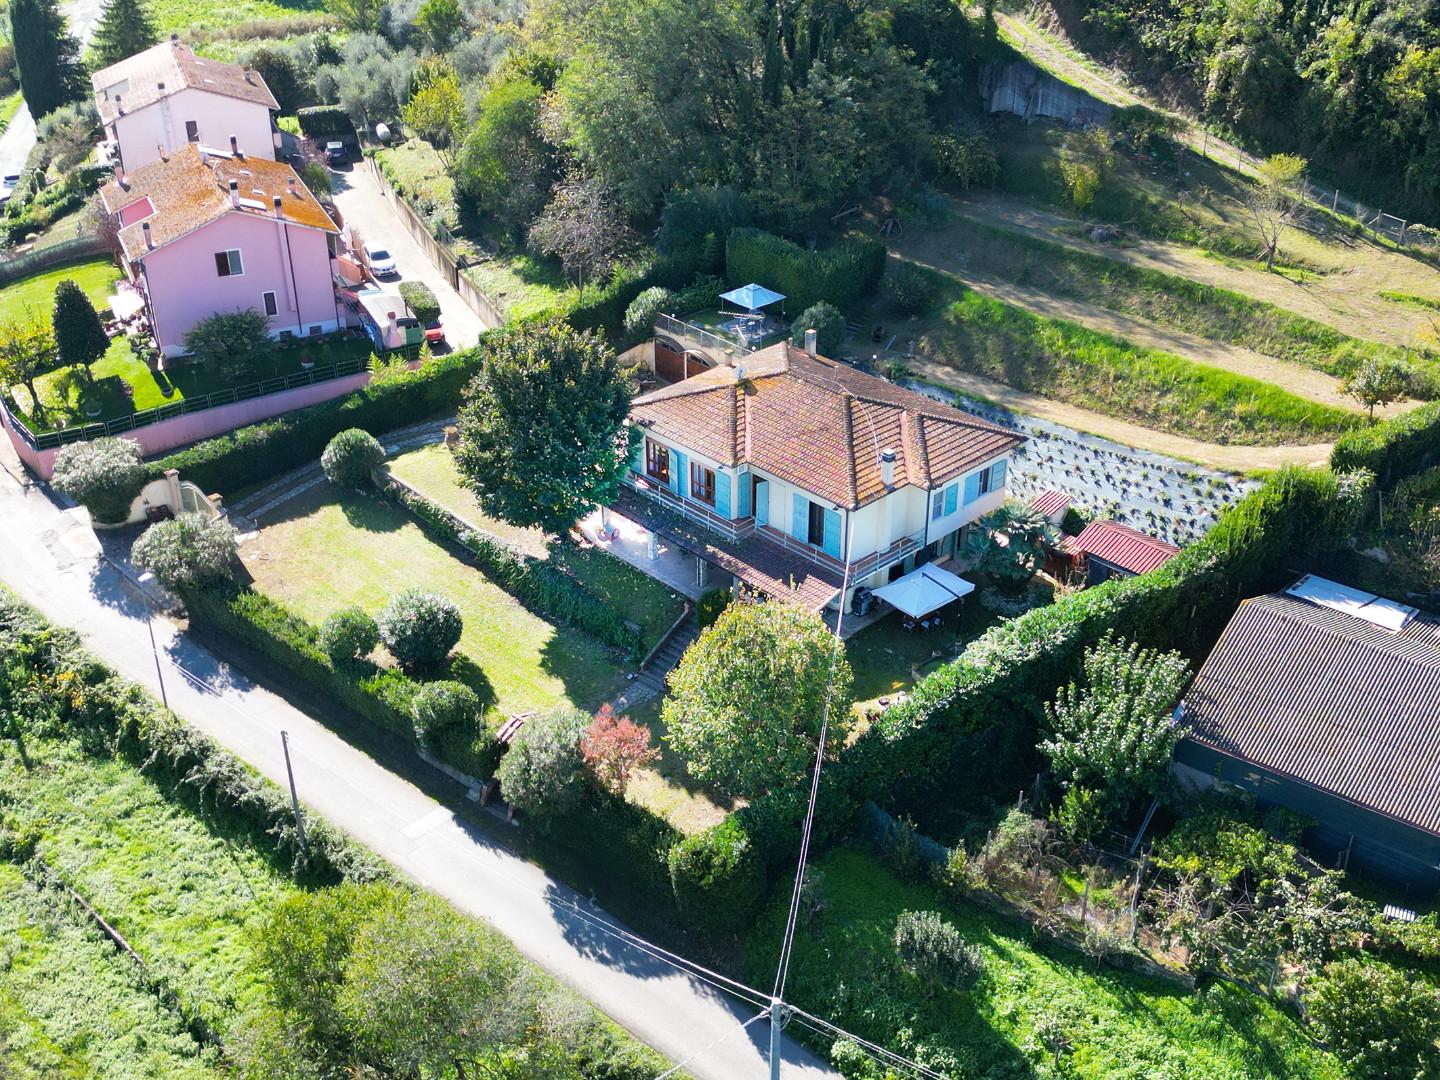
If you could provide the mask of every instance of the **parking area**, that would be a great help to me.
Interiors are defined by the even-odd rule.
[[[394,257],[399,275],[382,279],[387,287],[406,280],[423,282],[432,290],[440,304],[447,342],[455,349],[474,345],[487,325],[460,297],[411,236],[366,163],[360,162],[330,171],[334,188],[333,200],[347,225],[352,227],[367,244],[384,248]]]

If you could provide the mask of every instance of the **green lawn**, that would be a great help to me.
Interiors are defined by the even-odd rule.
[[[626,681],[620,663],[603,646],[577,630],[554,626],[524,608],[502,589],[431,541],[402,509],[376,494],[343,492],[323,483],[297,496],[268,518],[258,538],[241,548],[242,558],[258,589],[286,603],[295,612],[315,624],[345,606],[356,605],[377,614],[394,595],[414,586],[447,596],[459,606],[465,622],[455,675],[470,684],[499,715],[546,709],[566,701],[591,710],[619,693]]]
[[[391,473],[477,528],[534,557],[547,558],[569,570],[585,586],[620,611],[629,620],[640,626],[645,648],[649,649],[682,612],[683,602],[668,587],[602,550],[581,548],[567,541],[550,541],[540,530],[520,528],[481,513],[471,493],[462,486],[449,449],[438,443],[399,455],[387,465]]]
[[[854,674],[854,697],[858,708],[862,709],[879,698],[910,688],[916,681],[916,671],[922,676],[959,655],[966,645],[999,621],[998,617],[981,606],[977,596],[973,595],[944,611],[947,622],[941,630],[928,632],[907,632],[902,629],[903,615],[893,612],[862,630],[846,642],[847,658]]]
[[[157,27],[162,33],[178,32],[185,36],[201,31],[223,30],[243,23],[292,17],[299,13],[325,11],[323,0],[300,0],[290,3],[283,3],[276,0],[153,0],[148,6]]]
[[[427,214],[437,214],[440,221],[453,232],[458,227],[458,214],[455,203],[454,183],[445,162],[437,151],[422,139],[413,138],[397,145],[378,150],[374,158],[393,186]]]
[[[12,93],[0,99],[0,121],[7,123],[15,116],[23,102],[23,94],[17,90]]]
[[[1087,958],[1054,944],[1038,943],[1024,924],[963,901],[952,903],[932,886],[903,884],[868,855],[842,848],[819,861],[826,909],[796,935],[786,999],[866,1038],[915,1054],[917,1043],[931,1048],[930,1066],[972,1080],[1062,1076],[1084,1080],[1203,1077],[1210,1080],[1337,1080],[1347,1074],[1339,1060],[1313,1046],[1292,1017],[1258,995],[1228,984],[1215,984],[1193,993],[1155,979],[1093,966]],[[964,992],[940,990],[931,996],[895,966],[892,939],[896,917],[904,910],[938,910],[984,953],[985,972],[975,989]],[[753,985],[770,985],[789,896],[783,889],[746,944],[745,977]],[[1053,1070],[1035,1035],[1038,1018],[1054,1016],[1074,1048],[1061,1072]]]
[[[465,268],[464,272],[471,282],[496,304],[508,320],[521,320],[550,312],[563,311],[575,302],[577,292],[552,266],[527,254],[520,254],[488,256]]]
[[[32,431],[41,432],[118,417],[226,389],[301,371],[301,359],[308,356],[320,367],[369,354],[369,342],[362,340],[332,341],[300,347],[276,348],[252,367],[241,374],[225,374],[205,366],[170,359],[166,371],[152,371],[146,363],[137,358],[124,337],[113,340],[109,352],[91,367],[92,382],[70,368],[57,369],[36,380],[43,408],[38,415],[26,387],[14,386],[10,391]],[[93,417],[87,410],[92,404],[99,406],[99,414]]]
[[[121,272],[112,260],[101,258],[77,263],[44,272],[7,285],[0,289],[0,321],[22,318],[29,312],[48,321],[53,303],[55,288],[64,280],[74,280],[99,310],[108,306],[107,297],[112,292],[114,283],[121,277]]]

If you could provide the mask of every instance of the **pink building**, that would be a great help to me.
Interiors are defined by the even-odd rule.
[[[234,64],[196,57],[191,49],[172,35],[171,39],[99,71],[92,76],[95,100],[107,136],[118,152],[117,163],[131,172],[189,144],[227,146],[234,137],[241,151],[258,156],[273,157],[277,143],[270,112],[279,107],[260,74]]]
[[[182,355],[184,334],[207,316],[253,308],[269,316],[272,336],[317,336],[339,329],[343,317],[333,284],[332,267],[339,229],[290,166],[269,159],[187,145],[173,154],[118,177],[100,191],[107,210],[118,217],[125,270],[142,295],[157,343],[165,356]]]

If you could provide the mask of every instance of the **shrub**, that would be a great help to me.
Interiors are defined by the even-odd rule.
[[[717,270],[721,262],[725,238],[733,229],[750,225],[753,219],[753,212],[746,197],[733,187],[698,187],[687,191],[672,191],[667,197],[657,239],[657,248],[661,253],[689,264],[696,269]]]
[[[598,785],[613,795],[623,796],[632,772],[656,760],[660,752],[651,745],[651,734],[648,728],[637,724],[625,716],[616,717],[610,704],[606,702],[580,739],[580,748],[584,764]]]
[[[149,526],[133,545],[132,560],[137,566],[150,571],[168,588],[181,589],[210,584],[227,579],[235,567],[237,548],[235,529],[225,519],[207,517],[200,514],[187,513]]]
[[[638,294],[626,310],[624,322],[625,331],[630,338],[637,339],[646,335],[652,328],[656,314],[679,314],[676,304],[677,296],[670,290],[661,286],[652,286]]]
[[[383,447],[370,433],[358,428],[351,428],[336,434],[327,445],[321,457],[321,467],[328,480],[336,485],[354,488],[361,487],[370,480],[373,470],[384,460],[385,454]]]
[[[918,316],[928,314],[937,306],[941,298],[941,291],[939,281],[933,272],[906,261],[896,261],[888,264],[881,282],[881,291],[901,313]]]
[[[1437,1041],[1440,1037],[1440,991],[1402,970],[1364,959],[1348,958],[1327,964],[1320,975],[1312,980],[1306,999],[1309,1018],[1334,1053],[1350,1063],[1354,1076],[1368,1078],[1420,1078],[1433,1076]]]
[[[700,629],[703,630],[712,625],[728,607],[732,598],[731,589],[721,587],[708,590],[701,595],[697,603],[696,618]]]
[[[350,607],[335,613],[324,620],[319,631],[319,643],[332,664],[339,668],[367,657],[379,643],[379,630],[375,619],[358,607]]]
[[[473,733],[477,728],[482,709],[479,698],[472,689],[461,683],[447,680],[425,684],[415,694],[412,703],[415,737],[424,745],[431,746],[444,737],[458,732]]]
[[[711,275],[699,275],[677,294],[676,306],[677,312],[683,314],[708,309],[718,308],[720,294],[726,290],[722,278]]]
[[[584,790],[580,784],[582,763],[580,741],[591,719],[574,707],[562,706],[526,722],[501,758],[497,773],[503,795],[509,803],[536,816],[540,820],[572,810],[579,802]]]
[[[849,238],[825,249],[810,251],[761,229],[743,228],[732,230],[726,240],[726,275],[733,284],[757,282],[785,294],[792,308],[803,310],[824,300],[844,310],[854,307],[879,279],[884,269],[885,249],[883,244],[870,238]]]
[[[429,324],[440,316],[440,305],[432,290],[424,282],[412,281],[404,281],[399,286],[400,293],[406,304],[422,324]]]
[[[842,312],[829,303],[820,302],[806,309],[791,325],[791,333],[797,344],[803,344],[806,332],[813,328],[817,333],[817,353],[828,356],[836,355],[842,346],[846,331],[846,321]]]
[[[1348,432],[1337,441],[1331,452],[1330,466],[1339,473],[1367,469],[1377,477],[1382,488],[1387,490],[1406,477],[1440,463],[1440,402],[1427,404],[1388,421]]]
[[[965,942],[955,927],[933,911],[904,911],[897,919],[893,939],[897,957],[902,967],[920,980],[931,994],[939,987],[956,990],[968,988],[977,980],[983,969],[983,959],[978,948]]]
[[[671,883],[680,916],[687,925],[705,932],[736,931],[747,925],[763,897],[765,880],[763,863],[757,858],[746,831],[731,817],[718,825],[684,839],[669,850],[668,861]]]
[[[82,504],[97,522],[116,523],[126,521],[131,504],[144,484],[145,472],[139,445],[134,441],[118,437],[105,437],[63,446],[56,455],[52,480],[54,487]]]
[[[972,131],[938,136],[932,142],[932,153],[938,181],[944,186],[967,192],[973,186],[988,187],[994,184],[1000,173],[999,160],[992,140],[982,132]]]
[[[439,667],[459,640],[462,630],[462,620],[458,607],[446,598],[413,588],[393,598],[379,616],[378,625],[381,640],[396,659],[408,670],[431,670]]]
[[[259,359],[273,348],[267,316],[257,309],[242,309],[234,312],[221,312],[203,319],[184,334],[183,341],[184,347],[197,363],[217,369],[230,378],[238,378],[248,374]]]
[[[335,136],[346,136],[353,133],[353,127],[349,115],[344,108],[338,105],[322,105],[298,109],[295,114],[302,132],[307,137],[319,139]]]

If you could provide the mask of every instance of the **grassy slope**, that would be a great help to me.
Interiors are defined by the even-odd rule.
[[[1162,430],[1215,442],[1266,445],[1309,443],[1331,439],[1362,420],[1357,414],[1304,400],[1268,383],[1199,364],[1157,350],[1141,348],[1064,320],[1042,317],[974,292],[951,279],[947,286],[951,300],[918,343],[918,351],[927,359],[1002,381],[1010,386]]]
[[[993,227],[959,217],[944,229],[956,248],[964,252],[966,268],[981,276],[992,276],[1145,319],[1209,339],[1237,345],[1338,376],[1348,374],[1362,355],[1378,354],[1400,359],[1409,355],[1409,350],[1361,341],[1315,321],[1235,292]],[[1440,385],[1440,363],[1421,361]]]
[[[398,456],[388,464],[391,472],[472,525],[535,557],[547,558],[564,566],[589,589],[622,612],[625,617],[639,625],[648,650],[680,614],[684,604],[667,586],[602,551],[579,548],[567,542],[551,542],[537,529],[523,529],[481,513],[470,491],[462,486],[450,452],[443,444],[434,444]]]
[[[344,606],[357,605],[377,614],[390,598],[408,588],[419,587],[447,596],[460,607],[465,624],[458,650],[469,662],[457,665],[456,676],[473,686],[485,702],[505,714],[544,709],[568,700],[584,708],[597,707],[623,687],[623,674],[608,650],[577,630],[554,626],[525,609],[499,587],[428,539],[402,509],[376,495],[338,492],[325,484],[293,498],[240,553],[260,590],[281,599],[304,618],[317,623]]]
[[[867,855],[842,849],[821,860],[827,908],[814,932],[802,928],[797,936],[786,998],[863,1036],[898,1047],[897,1032],[907,1028],[920,1043],[947,1048],[958,1057],[968,1080],[1055,1075],[1033,1041],[1037,1017],[1058,1014],[1074,1047],[1063,1076],[1095,1080],[1205,1077],[1209,1080],[1328,1080],[1346,1075],[1336,1058],[1311,1046],[1293,1019],[1259,996],[1222,983],[1191,993],[1152,979],[1108,969],[1095,970],[1086,958],[1055,945],[1036,945],[1025,925],[965,903],[952,907],[933,887],[902,884]],[[986,974],[974,991],[926,996],[915,981],[894,969],[891,936],[901,910],[940,910],[985,956]],[[780,897],[763,918],[747,949],[746,974],[752,985],[770,984],[786,899]]]
[[[214,31],[257,20],[284,18],[300,12],[320,12],[324,10],[323,0],[295,0],[289,3],[276,0],[152,0],[148,5],[160,33],[179,32],[183,35],[197,31]]]

